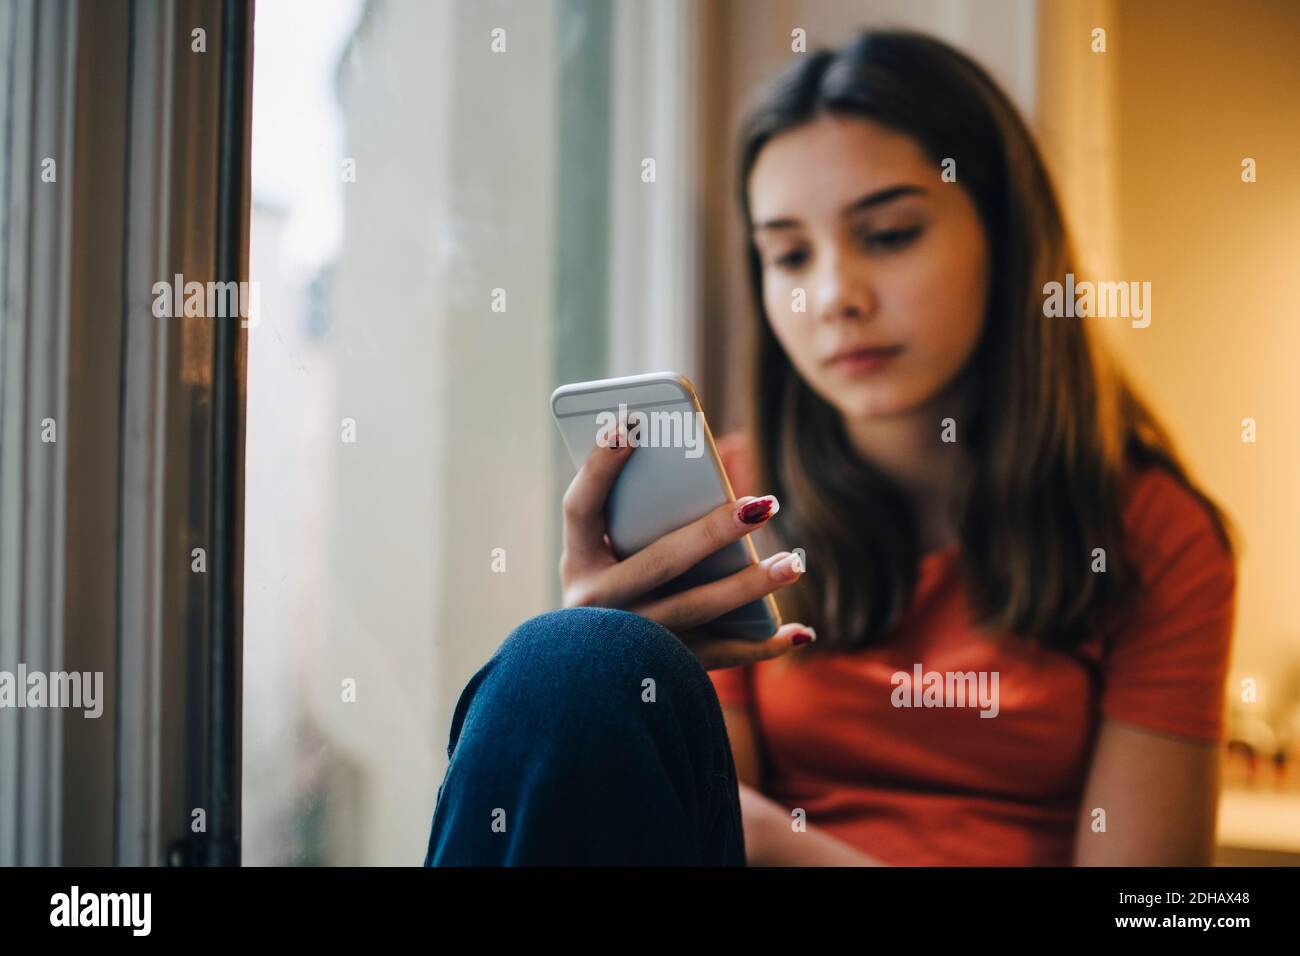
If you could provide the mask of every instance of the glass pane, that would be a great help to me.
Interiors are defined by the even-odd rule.
[[[260,3],[255,33],[251,278],[260,286],[260,312],[249,336],[243,854],[247,864],[419,864],[442,772],[452,708],[467,678],[517,623],[556,604],[556,523],[563,468],[547,398],[557,383],[604,372],[606,111],[611,6],[603,2],[311,2]]]

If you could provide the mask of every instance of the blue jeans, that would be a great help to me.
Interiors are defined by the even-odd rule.
[[[651,620],[623,610],[583,607],[540,613],[515,629],[465,687],[455,708],[448,747],[449,765],[437,795],[425,866],[621,865],[745,866],[745,852],[736,772],[718,698],[705,669],[674,633]]]

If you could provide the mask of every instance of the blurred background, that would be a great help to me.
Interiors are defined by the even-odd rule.
[[[262,285],[261,324],[249,330],[244,594],[243,857],[245,864],[417,864],[422,860],[456,698],[465,682],[518,622],[558,604],[559,498],[572,473],[547,406],[551,389],[563,382],[669,368],[695,381],[717,434],[742,424],[738,390],[749,325],[733,174],[733,129],[756,86],[791,58],[792,30],[806,30],[808,49],[840,43],[864,25],[925,29],[973,54],[1007,89],[1035,130],[1066,206],[1086,272],[1152,284],[1152,325],[1106,322],[1109,342],[1172,429],[1196,475],[1237,521],[1244,541],[1228,706],[1232,716],[1219,830],[1219,863],[1300,862],[1300,589],[1296,588],[1300,458],[1300,322],[1292,283],[1300,248],[1300,5],[1290,2],[1043,0],[261,0],[254,23],[251,278]],[[1258,441],[1242,442],[1242,419],[1256,420]],[[1257,182],[1242,182],[1243,159],[1256,160]],[[1094,29],[1106,30],[1106,52],[1092,52]],[[655,159],[656,181],[642,182],[643,159]],[[1242,680],[1256,682],[1257,699],[1242,701]]]

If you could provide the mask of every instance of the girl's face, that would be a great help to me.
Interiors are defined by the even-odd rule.
[[[748,183],[754,240],[762,263],[763,298],[768,321],[798,374],[847,419],[868,419],[913,411],[944,391],[963,368],[978,341],[986,306],[988,245],[978,213],[960,182],[942,182],[941,170],[913,139],[867,119],[824,117],[775,137],[761,149]],[[859,360],[836,360],[844,351],[882,349]]]

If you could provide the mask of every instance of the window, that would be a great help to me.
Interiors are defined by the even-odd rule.
[[[249,863],[418,863],[422,857],[454,705],[462,685],[517,623],[558,603],[558,502],[571,471],[546,401],[556,384],[657,365],[689,369],[691,310],[689,194],[675,188],[690,169],[688,144],[675,121],[683,100],[675,42],[687,4],[613,4],[600,0],[495,3],[335,1],[260,5],[256,23],[251,276],[263,294],[260,321],[249,333],[243,860]],[[671,189],[643,183],[641,159],[651,154]],[[645,34],[661,41],[643,54]]]

